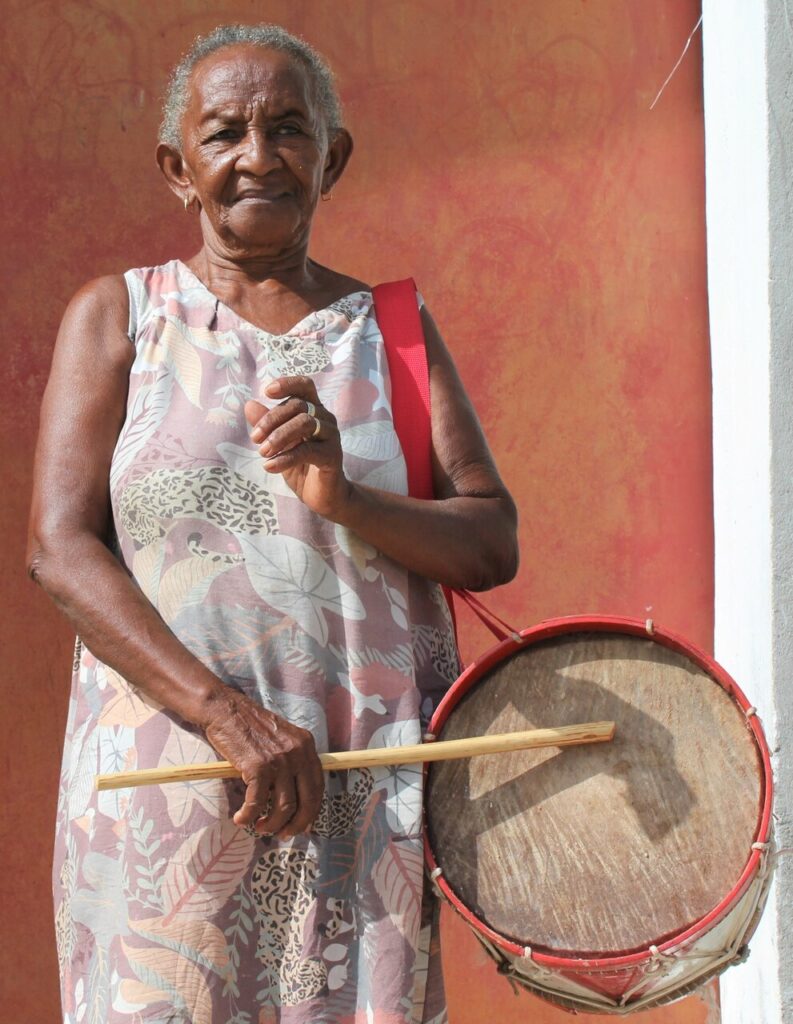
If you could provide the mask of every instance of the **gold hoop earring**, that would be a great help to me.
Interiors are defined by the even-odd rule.
[[[183,197],[184,208],[186,212],[191,205],[193,201],[193,197],[186,194]]]
[[[322,193],[321,196],[321,201],[326,202],[328,202],[332,200],[332,192],[327,192],[329,193]]]

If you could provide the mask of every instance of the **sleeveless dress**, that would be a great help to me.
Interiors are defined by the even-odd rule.
[[[439,587],[413,575],[350,532],[308,511],[278,476],[265,474],[241,408],[275,375],[310,374],[341,429],[345,471],[351,480],[406,494],[406,468],[392,420],[388,366],[368,290],[350,294],[277,336],[256,328],[225,306],[179,260],[129,272],[130,338],[136,353],[130,376],[127,414],[111,463],[111,496],[119,559],[180,641],[227,684],[313,733],[319,751],[419,743],[422,725],[459,669],[447,607]],[[435,916],[424,886],[421,837],[422,777],[418,765],[329,774],[322,809],[311,833],[284,843],[235,827],[230,816],[244,798],[240,781],[191,782],[96,793],[95,773],[212,760],[218,757],[197,729],[151,702],[77,641],[59,799],[54,874],[57,938],[65,1024],[430,1024],[446,1021]]]

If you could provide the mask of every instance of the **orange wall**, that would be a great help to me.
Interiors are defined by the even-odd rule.
[[[549,616],[589,611],[651,617],[709,648],[712,625],[710,394],[705,282],[701,54],[698,37],[654,111],[649,107],[700,14],[696,0],[402,0],[173,1],[157,5],[136,0],[12,0],[6,5],[3,80],[7,212],[3,250],[5,355],[1,415],[4,479],[0,502],[3,535],[5,723],[11,727],[3,775],[3,937],[3,1018],[12,1021],[56,1021],[57,985],[49,890],[49,861],[60,744],[66,710],[71,640],[67,627],[22,575],[24,530],[37,412],[58,320],[69,295],[88,277],[192,253],[195,227],[158,179],[153,160],[158,101],[167,68],[195,33],[223,21],[268,18],[303,33],[326,53],[337,70],[357,148],[347,175],[318,216],[314,257],[372,281],[414,274],[456,356],[522,514],[522,566],[518,581],[492,598],[496,609],[522,626]],[[452,1024],[568,1020],[525,994],[516,998],[456,922],[446,921]],[[673,1024],[716,1021],[715,995],[711,993],[636,1019]],[[486,636],[465,618],[462,632],[469,657],[484,648]]]

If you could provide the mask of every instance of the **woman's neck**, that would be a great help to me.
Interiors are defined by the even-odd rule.
[[[221,302],[249,322],[271,333],[285,333],[312,311],[321,308],[355,288],[356,282],[310,260],[304,252],[278,258],[255,256],[239,259],[215,253],[205,245],[186,265]]]
[[[212,291],[254,287],[258,291],[310,293],[319,285],[316,265],[308,258],[307,245],[302,245],[293,249],[276,253],[257,253],[253,254],[229,253],[205,242],[204,247],[188,262]]]

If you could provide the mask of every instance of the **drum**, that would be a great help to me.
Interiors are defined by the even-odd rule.
[[[606,617],[553,620],[505,639],[466,670],[444,698],[429,727],[436,740],[592,721],[615,720],[617,732],[612,743],[484,756],[428,765],[426,801],[426,857],[437,891],[464,918],[510,980],[568,1009],[619,1015],[677,999],[743,956],[767,895],[770,871],[772,781],[768,748],[755,712],[731,678],[703,652],[648,622]]]

